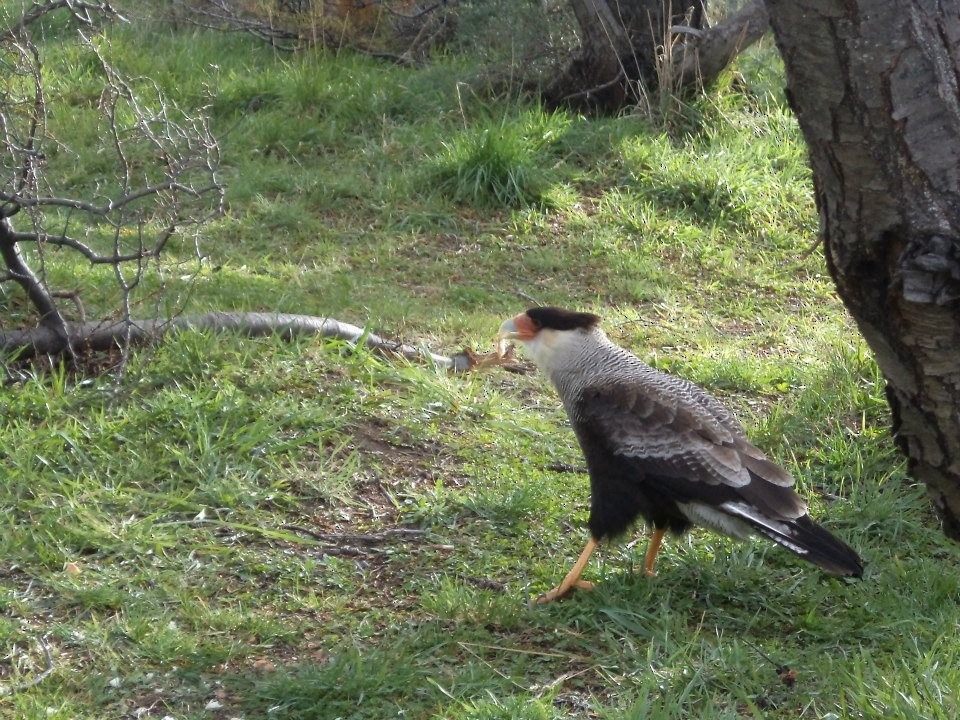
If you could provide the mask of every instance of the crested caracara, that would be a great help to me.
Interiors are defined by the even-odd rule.
[[[794,478],[750,443],[737,419],[714,398],[691,382],[657,371],[608,339],[595,314],[538,306],[503,323],[498,336],[501,348],[509,341],[518,341],[557,389],[586,459],[591,488],[590,539],[574,566],[558,587],[539,597],[539,603],[562,597],[576,587],[591,587],[579,577],[598,542],[623,534],[639,516],[653,531],[644,564],[645,574],[654,575],[654,562],[666,530],[679,534],[696,524],[741,540],[757,532],[834,575],[861,577],[863,564],[855,551],[810,519],[805,502],[793,491]]]

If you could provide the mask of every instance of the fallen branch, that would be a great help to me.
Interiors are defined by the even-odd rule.
[[[304,534],[323,542],[335,543],[348,542],[365,545],[372,545],[388,541],[389,539],[397,537],[416,538],[425,536],[427,532],[423,530],[402,528],[396,528],[388,529],[378,533],[363,534],[353,533],[327,533],[316,531],[296,524],[282,524],[280,528]]]
[[[415,539],[426,537],[427,531],[401,528],[388,529],[378,533],[365,534],[347,533],[325,533],[317,531],[296,524],[282,524],[279,529],[287,530],[305,535],[311,538],[332,545],[322,549],[323,554],[345,556],[359,556],[375,553],[385,552],[378,545],[396,537]],[[447,551],[452,551],[455,546],[447,544],[419,543],[417,547]],[[340,544],[342,543],[354,543],[354,545]]]
[[[234,312],[213,312],[194,316],[184,316],[166,320],[143,320],[128,322],[105,322],[65,323],[63,334],[45,326],[24,330],[0,331],[0,353],[14,355],[19,359],[40,355],[61,355],[72,350],[105,351],[149,343],[172,331],[184,330],[233,331],[252,337],[278,335],[286,339],[302,336],[316,336],[339,339],[354,345],[362,343],[367,347],[386,356],[399,356],[409,360],[424,360],[454,372],[465,372],[499,366],[517,372],[523,371],[513,363],[513,356],[498,357],[496,353],[478,354],[468,349],[450,356],[434,353],[424,348],[386,339],[361,327],[330,318],[281,313]]]

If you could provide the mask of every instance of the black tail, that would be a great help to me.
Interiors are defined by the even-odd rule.
[[[755,525],[756,529],[765,536],[773,540],[798,556],[819,566],[830,573],[841,576],[862,577],[864,563],[854,550],[811,519],[807,514],[788,524],[789,534],[781,534],[768,527]]]

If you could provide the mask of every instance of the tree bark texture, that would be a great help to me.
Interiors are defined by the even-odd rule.
[[[665,55],[663,46],[670,43],[670,26],[688,23],[695,30],[703,26],[705,0],[578,0],[571,0],[570,4],[579,26],[581,47],[566,69],[543,93],[544,100],[549,107],[566,105],[589,110],[615,111],[636,100],[636,83],[649,89],[658,86],[658,57]]]
[[[766,0],[774,33],[786,67],[789,97],[809,147],[826,258],[839,294],[870,345],[885,376],[896,438],[909,460],[910,473],[926,484],[948,535],[960,541],[960,87],[960,3],[931,0]]]
[[[698,83],[707,86],[744,50],[762,37],[769,27],[768,14],[763,0],[753,0],[740,8],[737,13],[727,17],[691,40],[677,44],[673,51],[673,64],[678,67],[677,82],[682,87]]]

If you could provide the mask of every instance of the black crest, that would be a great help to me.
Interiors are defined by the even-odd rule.
[[[571,311],[555,307],[535,307],[526,311],[527,316],[531,319],[538,328],[558,330],[589,329],[599,325],[600,317],[592,313]]]

